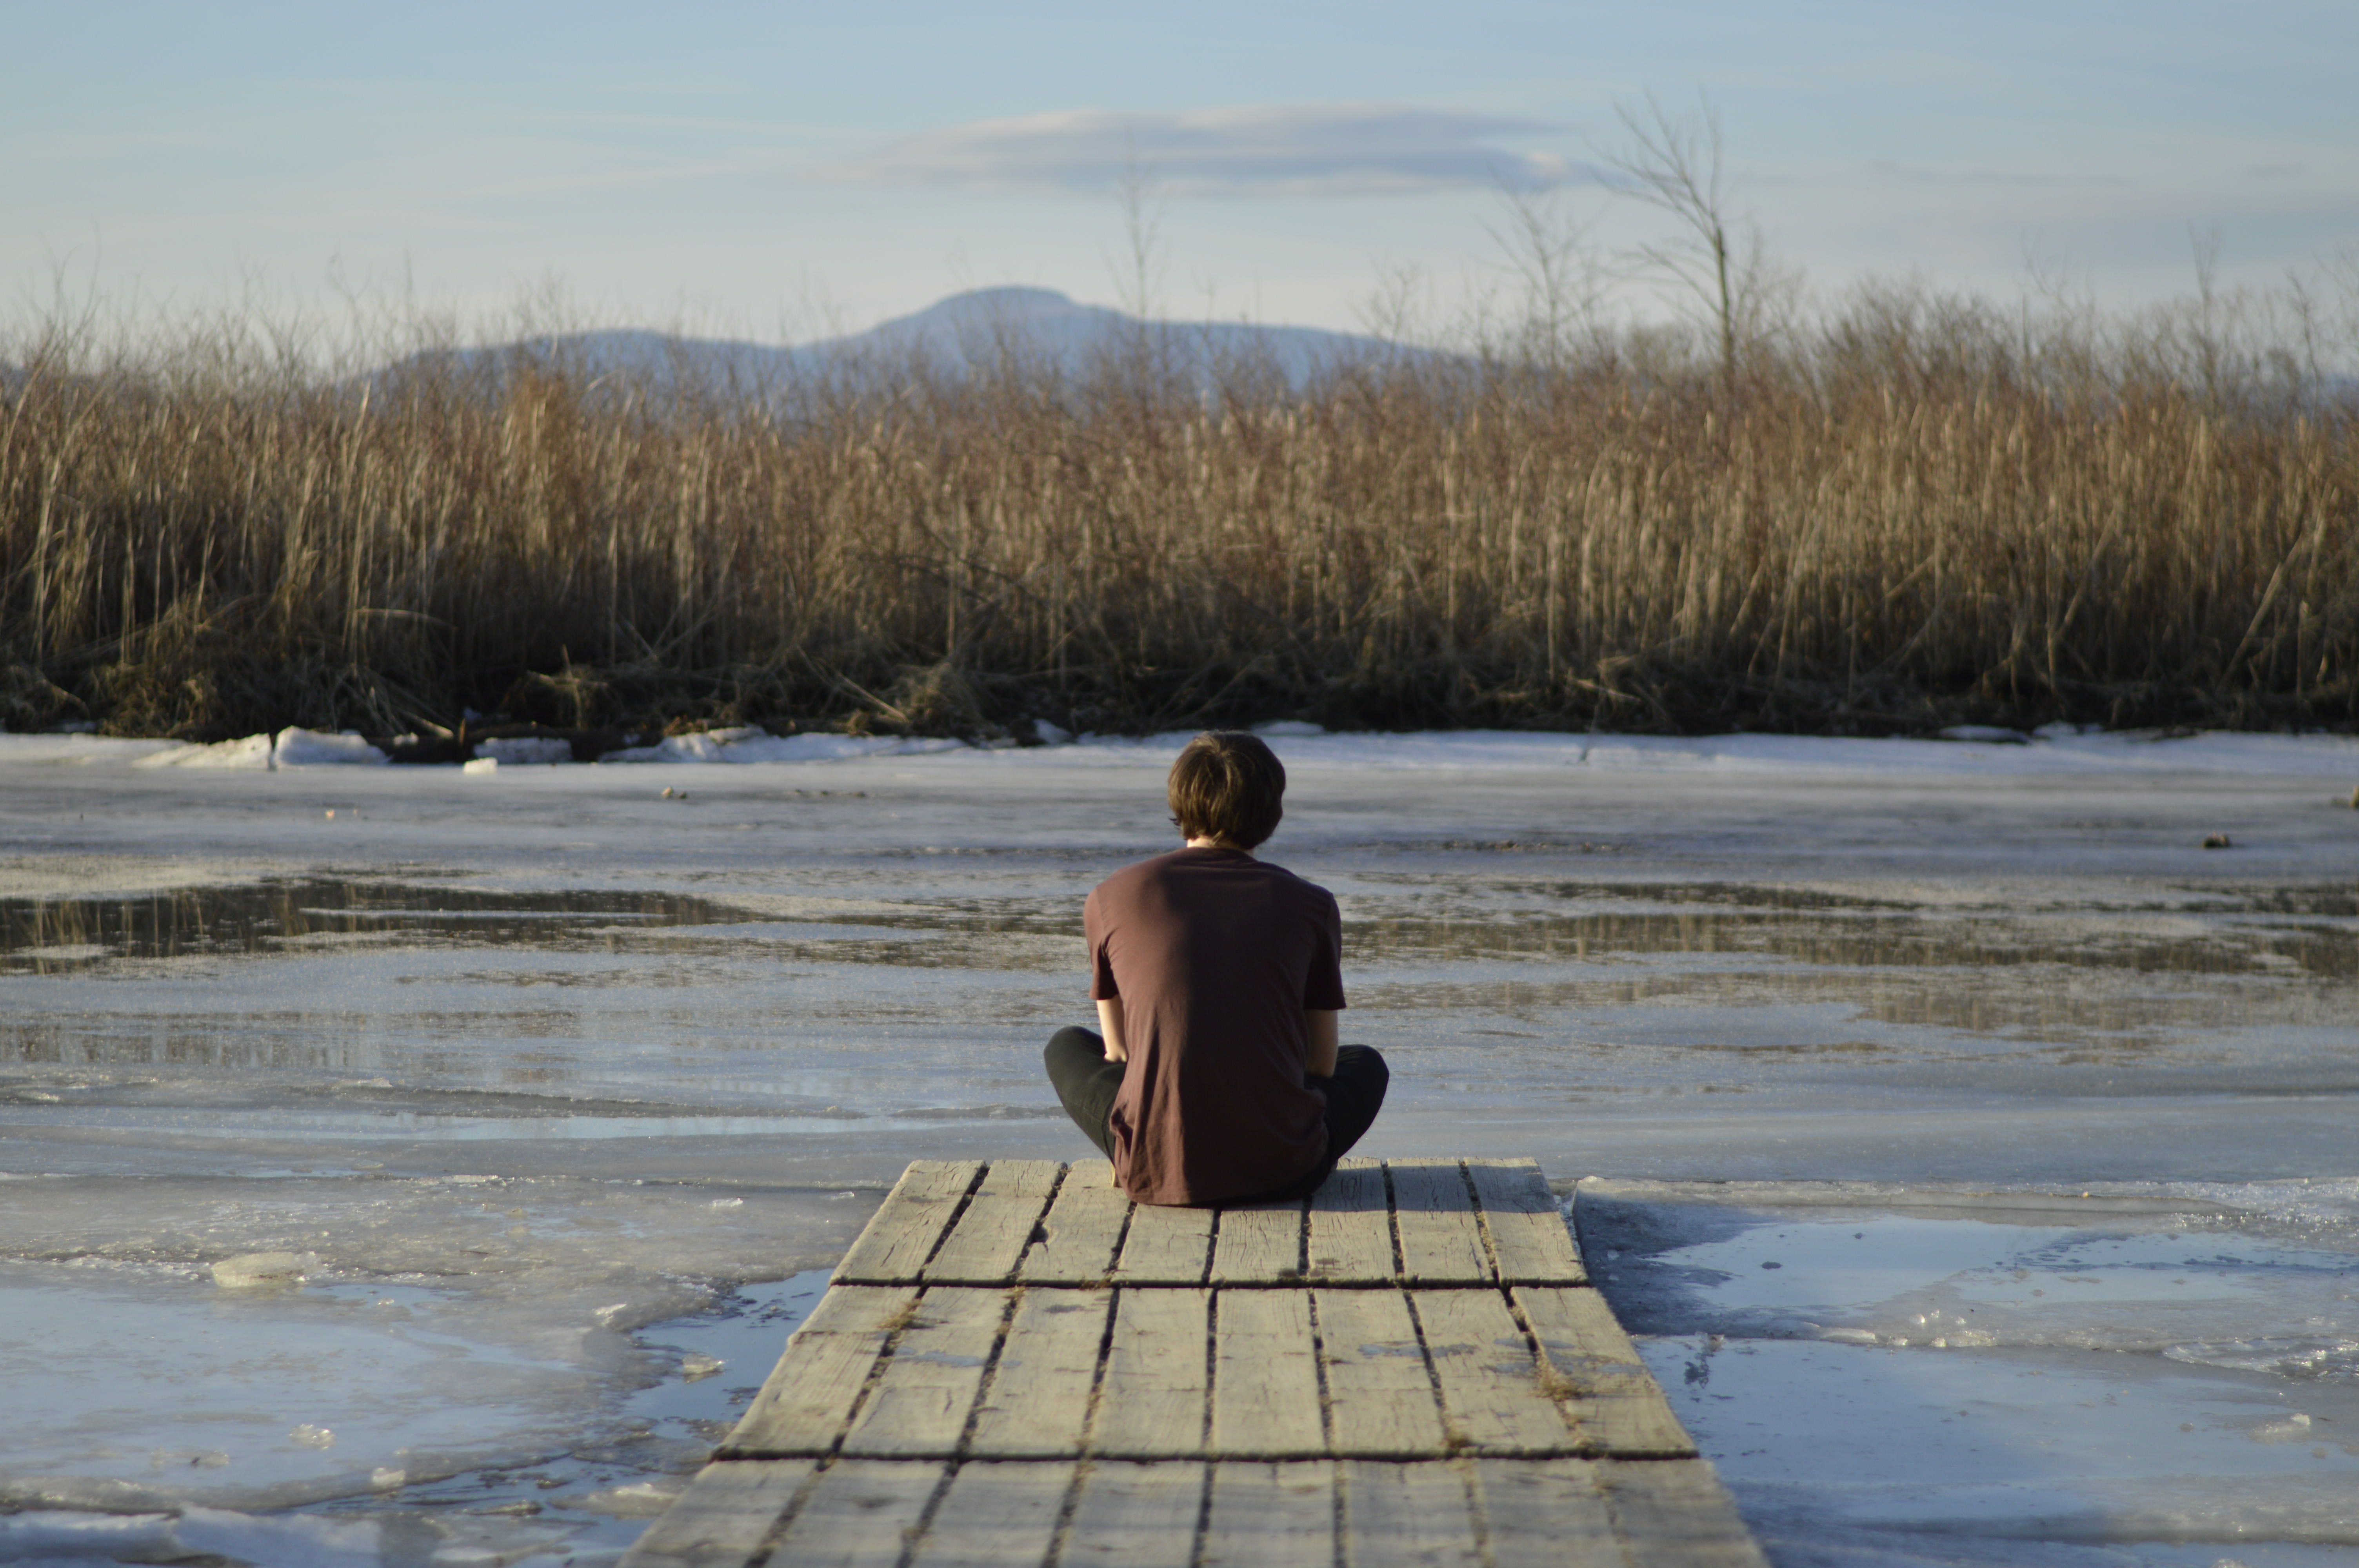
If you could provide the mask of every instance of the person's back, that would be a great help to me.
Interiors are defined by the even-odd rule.
[[[1103,1037],[1077,1028],[1059,1032],[1045,1054],[1049,1075],[1069,1113],[1114,1162],[1117,1181],[1140,1203],[1195,1205],[1310,1192],[1372,1121],[1385,1094],[1386,1067],[1373,1050],[1336,1044],[1336,1014],[1343,1007],[1340,914],[1330,893],[1249,853],[1277,824],[1284,770],[1257,737],[1213,732],[1193,741],[1172,770],[1170,802],[1189,846],[1117,871],[1089,896],[1084,921]]]
[[[1339,915],[1332,894],[1239,849],[1186,848],[1118,871],[1091,895],[1085,913],[1096,998],[1120,997],[1128,1069],[1109,1116],[1116,1178],[1139,1202],[1198,1203],[1284,1189],[1306,1177],[1325,1153],[1324,1098],[1304,1085],[1310,1052],[1306,1011],[1342,1009]]]

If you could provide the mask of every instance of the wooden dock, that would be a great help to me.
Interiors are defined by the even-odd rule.
[[[1764,1560],[1608,1307],[1589,1283],[1560,1209],[1531,1162],[1348,1160],[1310,1202],[1210,1210],[1133,1206],[1102,1162],[913,1162],[886,1199],[726,1444],[625,1560],[625,1568],[1107,1564],[1133,1568],[1427,1565],[1759,1568]]]

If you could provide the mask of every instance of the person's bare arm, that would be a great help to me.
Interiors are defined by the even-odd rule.
[[[1121,1063],[1127,1061],[1126,1044],[1124,1035],[1122,1004],[1120,998],[1099,1000],[1096,1003],[1104,1045],[1104,1059],[1109,1062]]]
[[[1324,1078],[1334,1076],[1338,1056],[1339,1014],[1335,1010],[1304,1010],[1309,1041],[1307,1072]]]

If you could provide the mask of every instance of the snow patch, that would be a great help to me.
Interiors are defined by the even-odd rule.
[[[367,742],[356,730],[332,734],[291,727],[277,733],[273,747],[273,764],[278,768],[349,764],[381,765],[389,762],[386,754]]]
[[[183,744],[140,758],[133,765],[143,768],[179,767],[267,771],[273,768],[274,738],[264,733],[210,745]]]
[[[383,765],[388,757],[355,732],[329,733],[290,727],[275,734],[258,734],[208,745],[178,744],[137,757],[131,765],[143,768],[177,767],[254,771],[331,765]]]
[[[805,762],[874,757],[919,755],[970,750],[964,742],[951,739],[915,737],[866,737],[823,733],[804,733],[783,737],[772,736],[758,727],[747,726],[667,737],[656,745],[614,751],[600,760],[603,763],[711,763]]]
[[[74,764],[135,762],[152,754],[179,751],[184,743],[165,739],[130,739],[101,736],[77,730],[41,733],[13,733],[0,730],[0,758],[12,762]]]

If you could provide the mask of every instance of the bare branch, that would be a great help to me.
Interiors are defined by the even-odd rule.
[[[1706,99],[1692,116],[1676,114],[1650,92],[1642,109],[1624,104],[1617,111],[1623,132],[1623,145],[1603,156],[1606,166],[1621,176],[1620,193],[1671,215],[1678,228],[1671,238],[1640,246],[1630,254],[1640,271],[1665,282],[1714,332],[1725,394],[1735,395],[1740,351],[1780,279],[1756,228],[1746,222],[1735,237],[1719,114]]]
[[[1606,272],[1587,240],[1594,221],[1571,211],[1561,192],[1541,193],[1503,186],[1499,193],[1505,210],[1498,223],[1485,222],[1484,228],[1506,258],[1506,265],[1522,285],[1525,302],[1521,351],[1535,362],[1559,368],[1571,357],[1577,339],[1595,339]]]
[[[1115,187],[1124,219],[1125,252],[1117,266],[1110,261],[1123,308],[1144,322],[1157,315],[1161,280],[1166,263],[1159,225],[1164,204],[1151,170],[1141,164],[1134,145],[1127,155],[1125,171]]]

